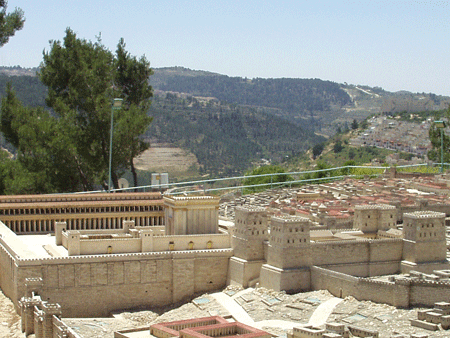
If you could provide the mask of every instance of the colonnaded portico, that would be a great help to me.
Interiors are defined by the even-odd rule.
[[[50,233],[55,231],[54,222],[67,222],[67,229],[76,230],[103,229],[121,229],[123,221],[131,220],[135,222],[136,226],[155,226],[164,225],[164,203],[160,193],[127,193],[105,194],[100,193],[96,194],[71,194],[49,195],[0,196],[0,220],[15,233],[19,234],[42,233]]]

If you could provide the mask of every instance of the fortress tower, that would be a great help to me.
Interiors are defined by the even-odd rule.
[[[266,212],[264,208],[256,207],[236,207],[235,212],[235,227],[232,238],[232,246],[234,250],[234,256],[230,261],[230,267],[228,277],[228,284],[238,284],[247,287],[259,276],[261,265],[265,263],[264,242],[268,240],[268,221]]]
[[[369,234],[371,233],[376,234],[378,230],[388,230],[396,227],[397,215],[396,207],[394,206],[383,204],[378,204],[374,205],[355,205],[354,225],[353,227],[362,231]]]
[[[444,213],[429,211],[418,211],[410,213],[403,214],[403,232],[404,242],[402,268],[402,272],[406,269],[414,268],[422,263],[430,263],[434,262],[438,265],[442,262],[446,260],[446,238],[445,215]],[[433,267],[436,268],[435,264]]]
[[[232,243],[234,250],[234,256],[250,261],[259,260],[264,260],[264,241],[268,240],[269,237],[268,232],[268,225],[267,216],[264,208],[257,207],[253,208],[236,207],[235,212],[235,229],[232,238]]]
[[[263,265],[261,271],[260,282],[261,286],[273,289],[278,291],[283,290],[290,292],[295,292],[310,288],[310,268],[312,263],[310,236],[310,220],[302,217],[282,216],[274,216],[271,220],[271,227],[269,243],[267,264]]]

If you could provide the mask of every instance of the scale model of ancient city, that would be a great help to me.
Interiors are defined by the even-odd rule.
[[[244,288],[262,288],[294,294],[316,290],[326,290],[336,298],[350,297],[403,308],[425,307],[410,324],[422,332],[406,336],[392,333],[392,337],[433,337],[434,332],[448,332],[450,325],[450,263],[448,259],[446,217],[450,212],[450,178],[445,175],[401,174],[389,169],[385,175],[377,179],[355,180],[350,179],[295,188],[283,188],[252,195],[229,194],[225,197],[198,195],[173,195],[156,192],[136,193],[0,196],[0,286],[6,296],[10,298],[19,314],[24,335],[33,334],[37,337],[80,337],[64,322],[64,318],[87,317],[107,317],[116,310],[159,307],[192,300],[198,296],[236,286]],[[145,330],[148,337],[213,337],[242,335],[250,337],[269,337],[273,335],[240,322],[240,318],[213,316],[152,325]],[[297,323],[286,333],[290,337],[379,337],[378,332],[353,325],[326,321],[321,327]],[[132,330],[115,333],[115,337],[133,337]]]

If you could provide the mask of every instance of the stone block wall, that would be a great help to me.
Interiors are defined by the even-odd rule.
[[[311,250],[312,264],[318,266],[356,276],[365,277],[396,273],[400,272],[400,263],[402,259],[403,241],[400,239],[385,239],[383,240],[368,240],[355,242],[349,241],[323,242],[311,244]]]
[[[311,253],[313,265],[326,265],[341,264],[364,263],[369,261],[369,242],[360,241],[356,243],[348,241],[338,241],[334,242],[311,243]]]
[[[14,285],[16,274],[15,261],[13,257],[7,249],[6,244],[0,236],[0,286],[4,294],[8,297],[12,299],[17,298],[15,295],[15,289]]]
[[[418,281],[412,280],[410,288],[411,286],[410,302],[411,306],[434,306],[435,303],[450,299],[450,283],[435,282],[423,281]]]
[[[228,270],[227,285],[240,285],[245,288],[251,286],[250,283],[259,280],[261,267],[265,262],[264,260],[258,261],[249,261],[236,257],[231,257],[229,263]]]
[[[161,306],[192,297],[194,294],[224,288],[226,284],[229,259],[232,255],[232,249],[171,253],[114,255],[105,260],[104,256],[86,256],[44,259],[13,259],[14,271],[14,279],[4,275],[5,268],[1,265],[2,289],[9,290],[7,295],[17,305],[20,298],[27,294],[25,279],[31,277],[42,277],[43,284],[39,294],[45,302],[60,303],[65,317],[84,317],[107,316],[111,311],[148,305]],[[0,250],[0,259],[5,257],[4,250]]]
[[[281,291],[283,290],[289,293],[297,293],[303,291],[309,291],[311,287],[311,273],[309,267],[294,269],[282,269],[268,264],[264,264],[261,269],[260,276],[260,286],[277,291]]]
[[[316,290],[328,290],[332,294],[337,297],[343,298],[347,296],[352,295],[353,296],[356,292],[359,278],[350,275],[313,266],[311,269],[311,289]]]
[[[337,297],[345,297],[350,295],[359,300],[370,300],[375,302],[384,303],[396,306],[409,307],[409,292],[403,292],[404,284],[400,285],[393,282],[382,282],[369,279],[356,277],[334,271],[329,270],[314,266],[311,269],[311,289],[316,290],[325,289]]]

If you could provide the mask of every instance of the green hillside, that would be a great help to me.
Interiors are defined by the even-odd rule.
[[[149,113],[154,118],[146,137],[162,142],[167,142],[189,150],[195,154],[200,165],[200,173],[210,173],[216,176],[228,176],[242,173],[262,158],[276,162],[283,160],[287,156],[302,152],[317,143],[321,142],[325,139],[317,135],[279,117],[247,107],[223,104],[213,100],[202,102],[192,97],[182,98],[171,94],[161,97],[155,97]]]
[[[157,69],[152,77],[151,82],[155,89],[185,93],[195,96],[213,97],[224,102],[255,107],[275,108],[274,113],[287,119],[304,124],[306,120],[314,119],[320,122],[327,112],[340,108],[351,103],[351,98],[337,83],[315,79],[295,79],[291,78],[265,79],[260,78],[252,79],[237,77],[230,77],[223,75],[201,72],[196,73],[186,69],[178,67]],[[314,129],[314,123],[309,123],[309,128]]]

